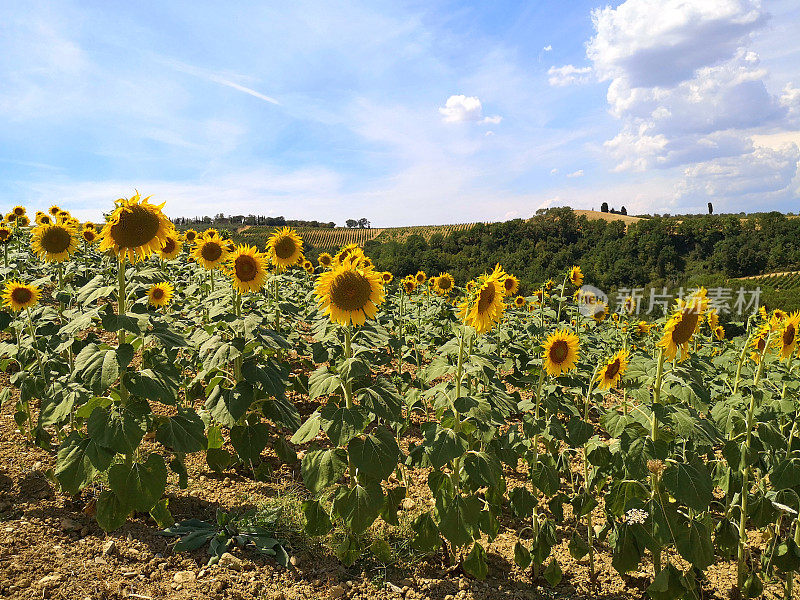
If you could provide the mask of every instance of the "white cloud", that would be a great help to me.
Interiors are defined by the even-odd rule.
[[[544,45],[543,50],[544,52],[548,52],[552,51],[552,46],[553,45],[549,44],[545,46]]]
[[[482,104],[478,97],[461,95],[452,95],[447,100],[445,106],[439,108],[439,113],[443,116],[443,121],[449,123],[473,121],[488,124],[499,124],[503,118],[498,115],[483,117],[482,110]]]
[[[548,80],[550,85],[558,87],[586,83],[590,80],[590,76],[592,72],[592,67],[578,67],[570,64],[560,67],[552,66],[548,71]]]
[[[554,175],[558,173],[558,169],[556,168],[552,168],[550,172],[551,175]]]
[[[567,178],[576,178],[583,177],[585,172],[581,169],[580,169],[566,175]]]

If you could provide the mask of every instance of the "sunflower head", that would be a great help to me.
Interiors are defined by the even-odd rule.
[[[228,251],[224,240],[215,235],[208,236],[207,234],[199,239],[192,252],[193,259],[206,269],[216,269],[221,268],[228,258]]]
[[[796,311],[790,315],[788,315],[783,319],[777,342],[779,346],[780,357],[782,361],[788,359],[793,355],[797,346],[798,330],[800,327],[800,311]]]
[[[17,217],[17,222],[18,226],[23,227],[28,227],[30,224],[30,220],[28,216],[23,214]]]
[[[70,224],[42,224],[34,228],[31,235],[31,245],[34,252],[44,261],[58,263],[66,260],[77,250],[77,232]]]
[[[592,311],[591,315],[593,319],[597,322],[601,322],[605,319],[608,314],[608,307],[606,303],[602,301],[596,301],[592,306]]]
[[[351,257],[352,255],[363,256],[363,251],[360,246],[356,243],[351,243],[342,247],[339,251],[333,258],[333,264],[338,265],[343,263],[343,261]]]
[[[641,335],[645,335],[649,333],[651,326],[647,321],[639,321],[636,325],[636,333]]]
[[[513,275],[508,274],[505,278],[503,282],[504,286],[504,291],[505,295],[510,296],[516,294],[519,288],[519,280]]]
[[[303,269],[309,274],[314,274],[314,267],[311,261],[308,260],[304,260],[302,266]]]
[[[679,349],[681,353],[681,360],[685,359],[688,355],[690,339],[696,331],[708,306],[708,299],[703,288],[684,300],[679,300],[677,310],[668,321],[664,330],[664,334],[657,345],[664,349],[665,355],[668,360],[674,360]]]
[[[183,235],[184,240],[189,244],[193,244],[196,240],[198,236],[197,230],[192,229],[187,229]]]
[[[579,266],[572,266],[569,272],[569,279],[573,286],[577,287],[581,286],[583,282],[584,276]]]
[[[231,279],[232,286],[240,293],[256,292],[262,289],[266,283],[268,271],[268,258],[264,253],[258,252],[255,247],[246,244],[237,246],[229,258],[227,271]],[[209,241],[205,240],[200,245]]]
[[[434,288],[437,293],[442,296],[447,296],[454,288],[454,279],[449,273],[445,272],[435,278]]]
[[[328,314],[332,321],[346,326],[351,323],[355,325],[363,325],[367,319],[373,319],[377,313],[377,308],[384,300],[385,294],[381,275],[372,269],[359,267],[350,260],[346,261],[321,274],[317,281],[315,293],[322,309]]]
[[[48,211],[51,215],[55,217],[56,216],[60,213],[62,209],[58,206],[56,205],[52,205],[49,209]]]
[[[544,358],[543,365],[546,372],[552,376],[558,376],[576,367],[578,356],[579,344],[579,340],[578,336],[571,332],[566,330],[559,330],[549,335],[544,344]]]
[[[424,284],[426,282],[427,276],[425,272],[421,270],[419,270],[414,277],[417,284],[420,285]]]
[[[3,245],[9,243],[12,237],[13,233],[12,229],[4,225],[0,225],[0,245]]]
[[[719,325],[719,317],[716,309],[712,309],[708,311],[707,318],[708,324],[712,331],[716,330]]]
[[[403,279],[403,289],[406,294],[412,294],[415,290],[417,286],[416,281],[413,277],[414,276],[410,276]]]
[[[717,340],[721,341],[725,339],[725,330],[723,326],[717,325],[714,329],[713,331],[714,335]]]
[[[460,306],[459,315],[465,324],[474,328],[479,335],[491,330],[493,326],[501,320],[505,308],[504,297],[503,275],[502,270],[495,269],[492,273],[480,276],[475,282],[472,292],[468,293]]]
[[[384,284],[385,285],[392,282],[393,280],[393,275],[390,271],[386,271],[381,273],[381,277]]]
[[[318,257],[318,264],[322,267],[327,269],[331,267],[333,263],[333,258],[328,252],[322,252]]]
[[[16,312],[27,309],[37,304],[40,294],[38,287],[22,283],[18,281],[11,281],[6,283],[2,297],[5,305]]]
[[[39,213],[36,217],[35,221],[38,225],[49,224],[53,224],[53,219],[50,215],[43,213]]]
[[[284,227],[273,232],[267,242],[267,250],[269,258],[278,271],[282,271],[289,267],[297,264],[299,259],[303,252],[303,243],[302,239],[295,230],[289,227]]]
[[[208,237],[219,237],[219,232],[214,228],[208,228],[201,233],[199,237],[203,238]]]
[[[595,380],[599,389],[609,389],[613,387],[618,383],[625,371],[629,363],[629,352],[626,350],[620,350],[615,354],[599,369]]]
[[[768,349],[768,342],[771,331],[769,325],[770,324],[763,324],[758,328],[758,332],[750,343],[753,350],[750,356],[756,363],[760,363],[762,358]]]
[[[163,247],[167,237],[174,234],[174,228],[162,211],[163,205],[154,205],[149,202],[149,197],[142,199],[138,192],[129,199],[122,198],[116,201],[116,207],[103,228],[101,233],[100,252],[110,250],[121,260],[127,259],[130,263],[148,258],[152,253],[157,252]]]
[[[17,215],[12,211],[13,212],[8,213],[5,218],[6,222],[11,223],[15,223],[17,219]]]
[[[182,247],[181,242],[177,234],[174,231],[169,234],[166,237],[161,248],[159,249],[158,254],[163,260],[173,260],[180,254]]]
[[[83,229],[81,232],[81,238],[88,244],[92,244],[96,243],[98,239],[97,234],[94,230],[90,229]]]
[[[169,304],[172,299],[174,290],[172,285],[167,282],[159,282],[150,287],[148,291],[148,301],[150,305],[157,307],[163,307]]]
[[[88,221],[83,224],[83,229],[89,229],[95,231],[96,231],[96,226],[93,222],[89,221]]]
[[[636,302],[634,298],[629,296],[623,301],[623,312],[629,315],[633,313],[636,308]]]
[[[18,205],[14,207],[12,212],[18,217],[22,216],[26,214],[26,208],[22,206]]]
[[[526,299],[522,296],[519,295],[514,298],[514,306],[517,308],[524,308],[526,304]]]

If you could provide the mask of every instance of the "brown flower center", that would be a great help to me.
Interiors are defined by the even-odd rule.
[[[292,257],[296,251],[297,246],[294,240],[288,236],[281,236],[276,242],[274,246],[274,250],[277,257],[283,260],[286,260]]]
[[[41,246],[48,254],[58,254],[66,251],[69,247],[72,239],[70,233],[66,228],[59,226],[54,226],[46,229],[41,238]]]
[[[495,300],[496,294],[494,283],[489,283],[480,291],[478,303],[478,312],[481,314],[485,313]]]
[[[234,266],[236,277],[239,281],[248,282],[256,278],[258,271],[258,265],[253,257],[246,255],[242,255],[236,258]]]
[[[605,378],[612,379],[616,377],[619,372],[621,368],[621,362],[619,358],[616,358],[613,362],[607,365],[605,373]]]
[[[796,329],[793,323],[789,323],[785,328],[782,337],[783,345],[786,347],[791,346],[795,342],[796,336]]]
[[[154,239],[160,228],[160,221],[158,215],[153,211],[139,205],[135,205],[126,208],[121,211],[118,222],[110,227],[110,237],[120,249],[137,248],[147,245]]]
[[[700,315],[696,310],[690,308],[683,311],[680,319],[676,324],[672,333],[672,339],[675,345],[680,346],[687,343],[695,331]]]
[[[365,276],[355,271],[347,271],[338,275],[334,280],[331,285],[330,291],[331,301],[334,305],[343,310],[352,311],[362,310],[368,303],[371,295],[372,289],[370,282]]]
[[[211,241],[207,241],[202,245],[200,253],[203,259],[209,262],[215,262],[221,258],[222,254],[222,248],[220,244],[216,242]]]
[[[32,300],[33,294],[31,290],[27,288],[23,287],[17,287],[12,290],[11,297],[15,303],[24,305]]]
[[[446,291],[451,289],[452,285],[452,281],[448,276],[443,276],[439,278],[438,282],[440,289]]]
[[[158,301],[162,300],[165,296],[165,293],[163,289],[157,287],[152,290],[151,295],[154,300]]]
[[[176,247],[176,240],[172,237],[167,237],[161,252],[168,255],[171,254],[175,251]]]
[[[566,341],[562,340],[557,340],[551,346],[549,354],[550,359],[553,363],[558,364],[565,362],[569,351],[569,347]]]

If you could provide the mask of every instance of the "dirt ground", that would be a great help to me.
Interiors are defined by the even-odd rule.
[[[553,589],[543,580],[532,581],[530,569],[523,572],[513,563],[513,546],[526,523],[507,514],[503,519],[503,530],[493,542],[483,540],[489,559],[489,576],[483,583],[448,571],[440,556],[401,558],[393,565],[383,565],[368,557],[347,569],[338,562],[329,544],[306,537],[297,528],[287,533],[294,565],[286,570],[271,560],[245,551],[232,551],[241,561],[229,567],[206,566],[208,555],[205,548],[189,553],[172,553],[173,538],[158,535],[159,528],[148,515],[138,515],[112,534],[104,533],[91,515],[95,490],[87,489],[77,498],[57,491],[51,479],[56,456],[29,445],[13,420],[15,395],[12,391],[12,399],[0,408],[0,598],[28,599],[41,598],[80,600],[130,598],[143,600],[204,598],[240,600],[268,599],[281,600],[359,598],[466,600],[585,598],[616,599],[646,598],[645,590],[652,577],[652,565],[643,561],[640,571],[621,577],[611,566],[611,551],[604,542],[596,545],[596,560],[599,576],[596,589],[590,588],[588,558],[576,562],[569,554],[567,544],[576,524],[565,504],[566,524],[558,528],[559,543],[554,552],[564,573],[563,581]],[[284,465],[267,449],[263,458],[273,469],[269,476],[257,481],[247,473],[230,470],[222,474],[211,472],[201,455],[187,458],[190,482],[187,490],[180,490],[173,474],[167,489],[168,505],[176,520],[195,518],[213,521],[216,509],[240,510],[246,507],[284,506],[289,513],[299,514],[299,503],[305,496],[298,465]],[[409,499],[402,505],[400,529],[433,502],[426,483],[427,471],[409,473]],[[732,563],[719,563],[708,568],[702,598],[720,600],[728,597],[736,572]],[[506,471],[509,488],[527,484],[523,467]],[[765,597],[782,598],[782,592],[776,584],[765,588]],[[297,398],[301,413],[306,417],[315,407]],[[403,445],[414,440],[419,431],[412,428]],[[0,389],[9,385],[7,376],[0,372]],[[602,511],[598,506],[594,522],[602,522]],[[671,557],[681,567],[681,559]]]

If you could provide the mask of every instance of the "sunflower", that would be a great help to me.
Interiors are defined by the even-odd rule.
[[[599,389],[609,389],[616,386],[626,369],[629,363],[629,352],[626,350],[620,350],[614,354],[598,372],[595,381]]]
[[[158,252],[158,255],[165,260],[173,260],[181,253],[182,245],[176,233],[173,230],[166,238],[161,248]]]
[[[199,237],[203,238],[210,237],[219,237],[219,235],[218,231],[214,228],[208,228],[201,233]]]
[[[579,266],[572,266],[569,272],[569,279],[572,284],[576,287],[581,286],[583,282],[584,276]]]
[[[226,251],[227,249],[229,253],[236,251],[236,245],[232,240],[228,240],[226,242],[225,240],[225,245]]]
[[[800,326],[800,311],[795,311],[791,316],[787,315],[783,322],[778,341],[780,353],[780,359],[785,360],[792,356],[795,350],[797,342],[798,330]]]
[[[522,308],[525,306],[526,302],[525,298],[519,295],[514,298],[514,306],[517,308]]]
[[[352,261],[345,260],[345,262],[321,274],[317,281],[315,293],[321,306],[332,321],[346,326],[351,323],[355,325],[363,325],[367,319],[373,319],[377,313],[377,308],[384,300],[385,294],[380,273],[371,269],[367,269],[356,266]]]
[[[636,305],[636,301],[633,297],[629,296],[624,299],[622,310],[625,314],[631,315],[635,311]]]
[[[12,212],[18,217],[22,216],[26,214],[26,210],[25,207],[21,206],[17,205],[19,206],[15,206]]]
[[[750,355],[751,359],[758,364],[764,355],[767,348],[767,343],[770,333],[770,328],[768,324],[760,326],[758,332],[751,342],[750,344],[754,351]]]
[[[475,281],[473,280],[467,283],[465,287],[467,293],[472,293],[474,289],[475,285]]]
[[[510,296],[516,294],[519,288],[519,280],[515,276],[508,274],[505,278],[503,282],[504,285],[505,295]]]
[[[543,287],[548,291],[552,289],[556,282],[552,279],[548,279],[545,283]]]
[[[53,224],[49,225],[43,224],[34,228],[31,237],[31,246],[34,252],[44,261],[58,263],[64,261],[77,250],[77,231],[69,224]]]
[[[94,230],[90,229],[83,229],[81,232],[81,238],[88,244],[92,244],[96,243],[98,239],[97,234]]]
[[[714,335],[717,340],[721,341],[725,339],[725,330],[723,326],[719,325],[715,327],[713,331]]]
[[[436,292],[440,295],[445,296],[449,294],[454,288],[454,279],[449,273],[445,272],[440,274],[439,276],[435,278],[434,288]]]
[[[228,251],[223,240],[216,235],[209,236],[204,234],[199,240],[192,252],[192,257],[206,269],[221,268],[228,258]]]
[[[96,227],[94,223],[90,221],[88,221],[82,225],[84,229],[89,229],[95,231],[96,231]]]
[[[417,286],[415,280],[411,277],[407,277],[403,279],[403,288],[406,294],[412,294],[415,290]]]
[[[52,205],[49,209],[49,213],[54,217],[60,213],[62,209],[56,205]]]
[[[174,235],[173,225],[162,212],[163,203],[159,205],[149,204],[149,197],[142,199],[138,192],[129,199],[122,198],[116,201],[116,207],[103,228],[101,233],[100,252],[111,250],[121,260],[126,258],[130,263],[145,259],[162,248],[168,236]]]
[[[19,227],[28,227],[30,224],[30,220],[28,216],[26,215],[21,215],[17,217],[17,223]]]
[[[37,304],[40,294],[38,287],[22,283],[18,281],[11,281],[5,284],[5,288],[2,297],[6,306],[10,307],[13,311],[18,312],[24,309],[27,309]]]
[[[465,324],[471,326],[480,334],[487,332],[497,323],[501,320],[505,305],[503,301],[504,291],[502,278],[504,274],[498,265],[492,273],[478,278],[473,287],[474,291],[467,295],[460,307],[459,314]]]
[[[596,301],[592,306],[592,318],[598,323],[603,321],[608,314],[608,307],[606,303],[601,301]]]
[[[304,260],[302,266],[303,269],[309,274],[314,274],[315,269],[311,261],[307,260]]]
[[[330,268],[333,263],[333,257],[329,253],[325,252],[318,255],[318,263],[321,267],[326,268]]]
[[[189,244],[192,244],[197,240],[198,234],[196,230],[190,228],[185,231],[183,235],[184,240]]]
[[[419,270],[414,277],[415,281],[418,285],[424,284],[426,282],[427,276],[424,271],[420,270]]]
[[[4,245],[10,242],[13,233],[11,229],[4,225],[0,225],[0,244]]]
[[[333,264],[340,265],[348,258],[352,255],[363,256],[363,251],[357,243],[351,243],[342,247],[338,253],[333,257]]]
[[[173,296],[173,286],[167,282],[159,282],[150,287],[148,291],[148,301],[150,305],[157,307],[163,307],[170,303]]]
[[[11,212],[6,215],[5,219],[9,224],[14,223],[15,223],[17,219],[17,215],[15,213]]]
[[[719,317],[715,308],[708,311],[707,319],[708,323],[712,331],[716,330],[719,325]]]
[[[284,228],[274,231],[267,242],[267,250],[271,261],[278,270],[282,271],[291,266],[296,264],[303,252],[303,241],[293,228],[285,227]]]
[[[390,271],[386,271],[381,273],[381,277],[384,284],[385,285],[392,282],[393,280],[393,275]]]
[[[65,222],[71,219],[71,214],[67,211],[61,210],[56,216],[57,222]]]
[[[552,376],[558,376],[576,367],[576,362],[578,358],[579,339],[577,335],[566,330],[559,330],[549,335],[544,344],[544,360],[543,365],[546,372]]]
[[[678,300],[678,309],[667,322],[662,339],[658,342],[658,346],[664,349],[666,358],[670,360],[674,360],[679,349],[681,350],[681,361],[688,356],[689,342],[695,332],[708,305],[708,300],[705,294],[705,290],[701,289],[685,301]]]
[[[648,322],[644,321],[639,321],[636,325],[636,333],[641,335],[645,335],[649,333],[651,326]]]
[[[258,252],[255,247],[246,244],[237,246],[229,259],[229,265],[228,272],[231,278],[233,288],[242,294],[249,292],[256,292],[262,289],[266,283],[268,270],[268,258],[264,253]]]
[[[535,299],[535,302],[542,304],[544,301],[549,295],[545,289],[539,289],[535,291],[534,291],[533,295]]]
[[[53,220],[51,216],[47,214],[41,212],[36,214],[35,222],[39,225],[48,224],[52,224]]]

